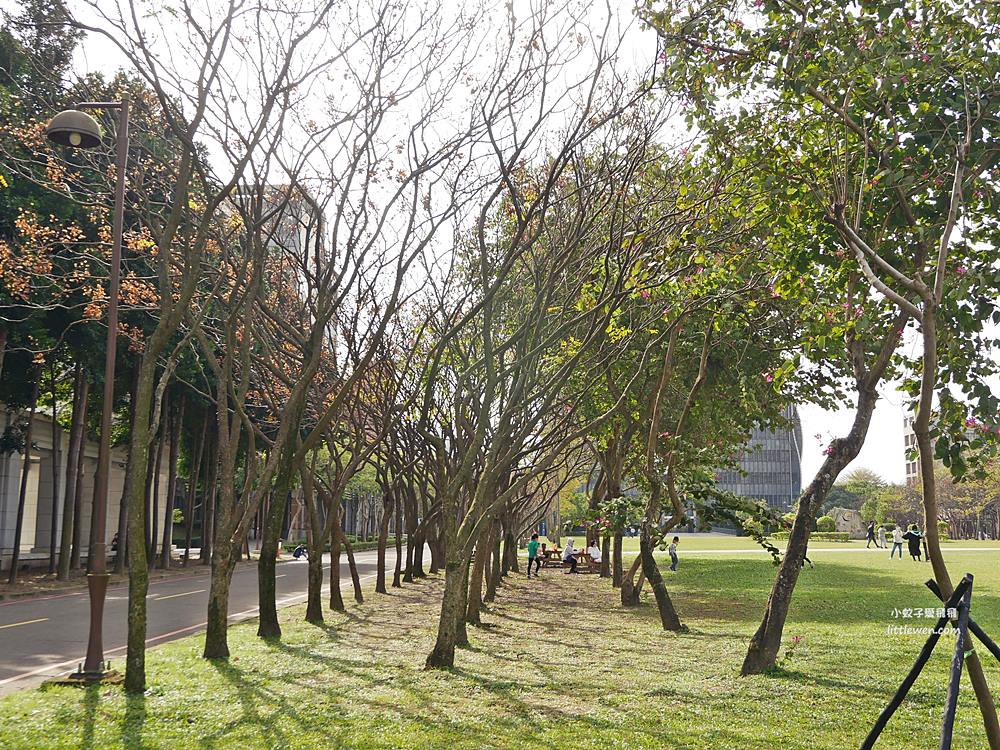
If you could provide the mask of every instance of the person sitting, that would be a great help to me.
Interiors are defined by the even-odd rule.
[[[562,559],[564,563],[568,563],[571,569],[566,573],[577,573],[577,567],[578,563],[576,555],[578,554],[574,547],[574,539],[567,539],[567,543],[562,553]]]
[[[593,563],[598,564],[602,563],[602,552],[596,538],[587,549],[587,553]]]

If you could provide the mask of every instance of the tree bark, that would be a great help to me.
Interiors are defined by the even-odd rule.
[[[472,568],[469,578],[469,588],[465,610],[465,622],[477,626],[481,624],[480,610],[483,599],[483,586],[486,567],[488,543],[487,535],[485,529],[480,535],[476,545],[475,560],[472,564]]]
[[[929,298],[925,298],[921,329],[923,341],[921,388],[917,411],[913,427],[919,451],[926,544],[935,578],[944,596],[949,598],[954,590],[941,549],[937,525],[938,515],[934,469],[934,446],[930,431],[930,417],[933,406],[933,396],[937,385],[938,375],[936,302]],[[1000,725],[994,700],[977,653],[973,650],[965,660],[968,672],[984,722],[984,726],[991,750],[1000,750]]]
[[[207,412],[203,420],[203,424],[194,453],[188,480],[185,526],[185,549],[183,561],[183,567],[188,567],[190,559],[190,554],[193,538],[194,521],[198,507],[198,489],[200,484],[209,424],[209,416]],[[204,519],[204,501],[202,506],[202,516]],[[201,531],[204,535],[204,520]]]
[[[399,588],[402,584],[401,579],[402,569],[403,553],[402,534],[403,530],[402,515],[402,500],[400,496],[401,493],[397,493],[395,500],[395,542],[396,558],[394,568],[392,587]]]
[[[74,375],[74,390],[73,407],[66,461],[66,479],[64,491],[59,557],[57,579],[64,581],[69,579],[74,533],[74,526],[77,521],[75,515],[76,487],[79,476],[80,444],[83,438],[85,401],[82,397],[85,393],[86,383],[82,366],[77,363]]]
[[[215,547],[211,563],[212,567],[209,602],[208,606],[205,644],[202,658],[211,659],[227,659],[230,654],[228,647],[228,609],[231,581],[236,562],[235,557],[239,550],[230,540],[219,540]]]
[[[54,364],[50,366],[51,381],[52,419],[51,431],[52,449],[51,455],[52,465],[52,498],[49,541],[49,550],[48,571],[50,575],[55,573],[57,569],[58,518],[59,470],[59,461],[61,442],[61,431],[58,423],[57,382],[55,366]]]
[[[601,547],[602,549],[602,554],[600,568],[600,578],[606,578],[611,577],[611,539],[610,534],[603,534]]]
[[[623,551],[623,533],[620,531],[616,531],[613,538],[612,559],[612,583],[615,588],[621,588],[623,580],[623,561],[622,557]]]
[[[40,387],[41,374],[35,369],[34,376],[35,380],[29,410],[28,422],[25,435],[24,457],[22,462],[19,492],[11,561],[8,581],[9,585],[15,585],[17,581],[20,553],[28,480],[30,475],[33,429],[34,419]]]
[[[133,465],[132,453],[130,450],[126,459],[125,474],[120,502],[117,529],[118,543],[115,561],[115,572],[122,575],[126,569],[128,536],[127,513],[129,498],[132,493],[135,480]],[[139,367],[133,367],[130,395],[129,414],[130,436],[134,435],[135,425],[135,405],[138,386]]]
[[[168,483],[167,496],[164,503],[164,524],[159,564],[161,569],[169,569],[171,561],[171,551],[173,535],[173,514],[177,484],[177,468],[182,432],[185,407],[185,397],[181,395],[179,406],[174,407],[170,428],[170,439],[168,459]]]
[[[213,554],[215,527],[218,468],[218,451],[210,447],[208,453],[208,470],[207,474],[208,484],[203,502],[201,538],[201,548],[199,554],[199,560],[202,565],[207,565],[211,563]]]
[[[351,575],[354,594],[355,599],[358,604],[363,603],[364,599],[352,544],[348,538],[341,532],[342,538],[348,561],[349,569]]]
[[[786,548],[766,606],[763,620],[752,638],[741,671],[743,676],[761,673],[775,668],[783,630],[795,585],[802,567],[803,560],[815,518],[840,472],[855,458],[864,442],[877,399],[877,392],[874,384],[869,388],[859,391],[858,404],[851,430],[846,437],[834,440],[824,462],[816,476],[801,496]]]
[[[635,558],[627,574],[623,578],[620,590],[622,607],[635,607],[639,605],[639,598],[641,591],[641,576],[639,582],[634,582],[637,572],[641,569],[642,560],[641,555]]]
[[[443,594],[436,641],[433,649],[426,659],[425,669],[453,668],[457,636],[458,621],[463,619],[463,601],[462,590],[466,581],[466,574],[462,571],[463,563],[454,550],[448,549],[445,569],[445,586]]]
[[[383,503],[382,517],[380,522],[379,531],[377,553],[377,561],[376,582],[375,591],[378,593],[387,593],[386,584],[386,548],[388,540],[388,531],[391,518],[393,500],[391,494],[386,494]]]
[[[156,451],[152,479],[150,527],[149,547],[147,553],[147,566],[151,570],[156,560],[156,546],[159,533],[159,514],[160,482],[164,444],[168,441],[168,426],[166,416],[161,416],[159,433],[156,444]],[[167,400],[164,396],[164,403],[161,415],[167,412]]]
[[[501,564],[500,560],[501,550],[500,528],[498,522],[494,522],[490,537],[490,548],[491,556],[486,591],[484,598],[484,602],[491,603],[495,601],[498,588],[500,583],[501,573]]]
[[[640,535],[640,555],[644,577],[649,581],[654,594],[663,629],[676,632],[682,630],[682,626],[678,616],[667,591],[653,553],[653,545],[651,537],[650,525],[648,521],[642,524]]]
[[[72,529],[70,568],[75,571],[80,569],[82,556],[83,482],[86,466],[86,420],[89,403],[90,382],[84,377],[81,407],[81,438],[77,445],[76,476],[74,481],[73,512],[74,523]]]
[[[340,516],[341,510],[339,505],[330,511],[338,514],[331,533],[331,553],[330,576],[330,610],[341,612],[346,610],[343,600],[340,584],[340,546],[341,532],[340,527],[341,521]]]

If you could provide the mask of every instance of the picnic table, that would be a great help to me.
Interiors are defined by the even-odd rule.
[[[570,564],[562,559],[563,554],[563,550],[559,549],[546,549],[543,554],[542,561],[542,567],[553,567],[568,568]],[[578,573],[597,573],[600,569],[600,562],[596,562],[591,559],[590,555],[583,550],[578,550],[575,555],[578,562],[577,569]]]

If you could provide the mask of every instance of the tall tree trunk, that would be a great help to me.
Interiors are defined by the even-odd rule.
[[[0,375],[2,377],[4,360],[6,351],[6,347],[8,336],[8,329],[4,326],[0,326]]]
[[[481,624],[480,610],[483,598],[483,586],[488,558],[489,538],[485,528],[480,534],[475,551],[475,559],[472,564],[469,576],[469,590],[467,596],[467,603],[465,607],[465,622],[477,626]]]
[[[361,587],[359,573],[357,567],[352,545],[349,539],[342,534],[343,542],[348,560],[349,570],[352,578],[352,582],[355,600],[359,604],[364,602],[364,599]]]
[[[207,485],[203,502],[202,523],[199,558],[201,565],[209,565],[212,560],[215,531],[218,470],[218,451],[210,447],[208,451]]]
[[[448,668],[453,667],[457,636],[458,621],[463,617],[463,590],[467,581],[466,572],[468,568],[458,556],[453,544],[449,543],[445,568],[445,584],[440,611],[437,636],[434,648],[428,656],[425,663],[425,669]]]
[[[640,554],[644,577],[650,582],[655,598],[663,629],[671,631],[680,631],[682,627],[678,616],[667,591],[657,564],[653,555],[653,544],[651,536],[650,524],[647,519],[642,526],[640,536]]]
[[[77,471],[74,486],[73,511],[74,522],[72,530],[70,565],[72,570],[79,570],[81,566],[82,553],[83,483],[86,467],[86,449],[87,445],[85,424],[89,393],[89,382],[85,380],[82,408],[83,430],[82,438],[78,444],[77,461],[76,465]]]
[[[340,584],[340,557],[341,549],[340,541],[342,534],[340,527],[341,520],[340,516],[341,510],[339,504],[330,510],[337,515],[331,533],[331,560],[329,577],[330,583],[330,610],[341,612],[346,610],[343,600]]]
[[[166,416],[168,409],[168,397],[164,396],[161,414],[159,434],[156,444],[156,452],[153,473],[153,480],[151,498],[150,531],[149,546],[147,553],[148,560],[147,564],[149,569],[152,570],[156,557],[157,538],[159,534],[159,506],[163,451],[165,445],[168,441],[168,420]]]
[[[795,585],[797,581],[815,518],[839,474],[857,455],[864,442],[877,399],[877,393],[873,384],[869,389],[859,391],[858,404],[851,430],[846,437],[834,440],[819,471],[800,498],[787,545],[769,596],[762,622],[752,638],[741,669],[742,676],[762,673],[775,668],[783,630]]]
[[[484,602],[491,603],[495,601],[498,587],[499,587],[501,575],[501,549],[500,526],[498,522],[494,522],[490,538],[490,545],[491,555],[489,571],[487,582],[486,592],[484,596]]]
[[[207,617],[205,645],[202,656],[207,659],[227,659],[230,654],[228,647],[228,610],[231,582],[239,550],[238,546],[229,540],[216,540],[211,561],[212,568]]]
[[[635,583],[635,577],[641,567],[642,559],[641,555],[635,558],[627,574],[623,576],[620,592],[621,596],[621,602],[623,607],[635,607],[639,605],[642,577]]]
[[[87,387],[82,366],[78,363],[75,368],[74,377],[73,402],[69,440],[66,459],[66,479],[64,491],[58,570],[57,579],[64,581],[69,579],[75,525],[78,521],[75,515],[76,487],[79,476],[80,444],[83,439],[84,429],[85,394]]]
[[[610,534],[606,533],[603,536],[601,546],[602,553],[601,557],[600,570],[599,574],[601,578],[606,578],[611,577],[611,539]]]
[[[129,499],[133,491],[135,476],[133,469],[132,453],[130,450],[126,459],[125,474],[120,502],[117,530],[118,542],[114,569],[117,574],[123,574],[126,569],[128,534],[127,514]],[[130,435],[134,435],[135,423],[135,407],[138,385],[139,367],[135,366],[132,370],[132,377],[130,393],[129,413]]]
[[[57,384],[56,368],[54,363],[50,366],[51,384],[52,412],[51,417],[52,421],[51,430],[52,449],[51,453],[52,467],[52,496],[50,526],[48,571],[50,575],[55,573],[57,569],[58,521],[59,474],[59,462],[61,442],[61,432],[58,421]]]
[[[21,468],[21,475],[11,561],[8,582],[11,586],[17,583],[20,554],[21,538],[22,534],[28,483],[31,467],[31,460],[33,429],[35,412],[39,395],[41,377],[41,373],[36,369],[33,374],[35,380],[29,409],[28,422],[25,434],[24,456]]]
[[[612,583],[615,588],[620,588],[623,583],[623,533],[620,531],[616,531],[613,538],[612,559]]]
[[[514,573],[519,573],[519,564],[517,542],[512,529],[508,527],[505,537],[505,557],[508,570]]]
[[[173,538],[173,514],[177,484],[177,469],[185,407],[185,397],[181,395],[179,406],[175,406],[170,425],[168,468],[168,481],[167,496],[164,502],[164,523],[159,564],[160,569],[169,569],[171,560],[171,550]]]
[[[307,567],[307,606],[305,616],[306,621],[317,625],[324,621],[322,602],[322,560],[324,535],[317,500],[312,469],[303,466],[300,471],[304,503],[306,508],[307,520],[307,546],[308,550]]]
[[[185,526],[185,549],[183,561],[184,568],[189,565],[193,534],[194,522],[198,507],[198,490],[201,477],[209,424],[209,414],[205,413],[203,421],[202,429],[198,438],[191,465],[188,481]],[[204,501],[202,506],[202,518],[204,518]],[[204,520],[201,527],[204,535]]]
[[[403,530],[402,513],[402,502],[401,493],[397,493],[395,500],[395,541],[396,559],[394,565],[394,570],[392,588],[399,588],[402,584],[401,578],[403,555],[402,534]]]
[[[377,563],[375,592],[380,593],[387,593],[386,584],[386,550],[388,539],[389,524],[391,519],[393,500],[392,493],[387,493],[384,498],[377,545]]]
[[[933,396],[938,383],[938,370],[936,305],[932,304],[930,299],[925,299],[924,312],[921,324],[923,347],[920,397],[913,427],[919,451],[926,544],[935,578],[944,596],[949,597],[953,592],[953,585],[941,550],[939,534],[937,526],[938,514],[934,460],[934,446],[930,430],[930,418],[933,405]],[[1000,750],[1000,725],[995,704],[977,652],[972,650],[965,659],[968,672],[984,722],[984,726],[991,750]]]

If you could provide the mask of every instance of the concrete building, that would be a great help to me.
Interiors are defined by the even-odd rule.
[[[717,485],[721,488],[747,498],[765,500],[770,507],[787,510],[795,503],[801,493],[801,459],[802,431],[797,409],[790,405],[783,414],[791,425],[790,429],[775,431],[754,429],[748,447],[739,462],[742,470],[724,470],[719,473]]]
[[[57,548],[61,530],[69,436],[67,430],[60,430],[54,478],[52,424],[50,415],[36,414],[33,426],[32,445],[20,547],[20,562],[33,567],[48,561],[52,524],[56,525]],[[0,455],[0,570],[8,571],[13,549],[23,457],[20,452]],[[88,440],[85,449],[80,535],[83,560],[87,554],[93,503],[94,476],[97,463],[98,444]],[[117,529],[127,451],[125,447],[113,448],[109,481],[108,523],[104,538],[109,545]],[[4,416],[0,418],[3,431],[17,417],[0,404]],[[165,499],[167,491],[167,473],[161,470],[159,496]],[[165,512],[161,510],[158,526],[162,530]],[[53,478],[57,480],[57,493],[53,493]]]

